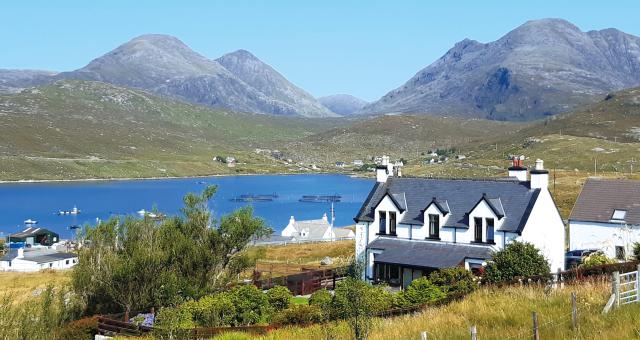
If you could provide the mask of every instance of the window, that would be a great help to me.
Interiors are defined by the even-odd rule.
[[[383,234],[382,235],[386,234],[386,212],[382,211],[379,211],[379,234]]]
[[[49,267],[51,268],[53,264],[54,263],[49,263]]]
[[[429,214],[429,238],[435,239],[439,239],[439,215],[435,214]]]
[[[69,260],[66,260],[65,263],[67,266],[69,264]]]
[[[482,218],[480,217],[475,217],[474,220],[474,241],[477,242],[482,242]]]
[[[621,210],[615,209],[614,211],[611,219],[614,220],[624,220],[626,216],[626,210]]]
[[[622,246],[616,246],[615,249],[616,258],[620,260],[624,260],[626,259],[625,252],[625,248]]]
[[[487,243],[494,243],[494,219],[492,218],[487,218],[486,221],[487,239]]]
[[[395,236],[396,234],[396,212],[389,212],[389,230],[390,228],[389,234]]]

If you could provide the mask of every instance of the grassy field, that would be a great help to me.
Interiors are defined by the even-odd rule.
[[[355,246],[354,241],[350,240],[344,241],[294,244],[283,246],[266,246],[254,247],[250,251],[254,253],[261,252],[263,256],[256,265],[256,269],[264,273],[264,275],[275,277],[300,272],[301,268],[329,268],[348,264],[354,254]],[[326,257],[331,257],[334,262],[329,266],[321,266],[320,261]]]
[[[375,319],[370,336],[371,340],[396,339],[419,339],[421,331],[428,331],[428,339],[470,339],[469,326],[476,325],[479,339],[530,339],[532,335],[532,312],[537,311],[541,339],[629,339],[638,337],[640,333],[640,304],[627,305],[607,315],[601,315],[602,309],[610,293],[610,285],[601,283],[583,283],[575,286],[568,286],[563,289],[546,292],[544,288],[530,287],[483,288],[461,301],[437,308],[430,308],[418,314],[386,319]],[[274,331],[260,339],[349,339],[349,330],[344,322],[306,327],[290,327]],[[571,330],[571,310],[570,295],[572,291],[577,293],[578,320],[579,330],[575,331]],[[219,339],[250,339],[245,334],[226,334]]]
[[[12,301],[17,304],[30,301],[49,285],[53,285],[54,287],[58,287],[69,284],[70,280],[70,270],[55,271],[51,270],[45,270],[45,271],[30,273],[6,272],[0,272],[0,297],[9,296]]]

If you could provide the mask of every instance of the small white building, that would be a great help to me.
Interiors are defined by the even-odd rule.
[[[360,166],[364,165],[364,162],[361,160],[353,160],[353,165],[356,166]]]
[[[502,249],[514,240],[531,243],[538,248],[548,261],[552,271],[564,269],[565,235],[564,224],[548,189],[548,171],[544,170],[542,161],[538,160],[534,169],[529,172],[518,158],[509,169],[509,178],[476,180],[458,179],[401,178],[390,164],[377,167],[377,182],[356,217],[356,257],[366,264],[365,279],[405,287],[414,279],[441,268],[460,266],[474,271],[485,265],[491,258],[492,252]]]
[[[0,271],[33,272],[45,269],[53,269],[55,270],[71,268],[78,263],[78,256],[72,253],[60,252],[53,249],[35,247],[37,248],[26,248],[12,249],[0,259]]]
[[[351,230],[342,228],[333,228],[328,220],[327,214],[324,214],[321,219],[296,221],[293,215],[291,217],[289,223],[281,232],[281,236],[287,237],[291,237],[293,241],[297,242],[314,241],[330,241],[338,239],[351,239],[355,237],[355,233]]]
[[[620,179],[603,179],[589,178],[585,183],[570,215],[569,222],[570,250],[595,249],[602,250],[608,257],[623,260],[629,259],[633,252],[633,243],[640,241],[640,181]]]

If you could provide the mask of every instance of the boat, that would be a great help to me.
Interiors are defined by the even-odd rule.
[[[72,225],[67,228],[70,230],[74,230],[79,229],[82,227],[78,225]]]
[[[39,222],[37,221],[32,219],[28,219],[24,221],[24,224],[29,225],[36,224]]]
[[[75,205],[72,210],[59,210],[57,214],[60,215],[77,215],[81,213],[81,209],[80,211]]]
[[[137,211],[137,214],[141,216],[143,216],[147,214],[147,211],[144,209],[140,209],[142,210]]]

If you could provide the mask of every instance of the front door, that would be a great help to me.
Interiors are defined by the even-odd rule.
[[[403,289],[406,289],[410,284],[413,279],[413,276],[412,269],[408,268],[403,268],[402,271],[403,272],[402,279],[402,285]]]

